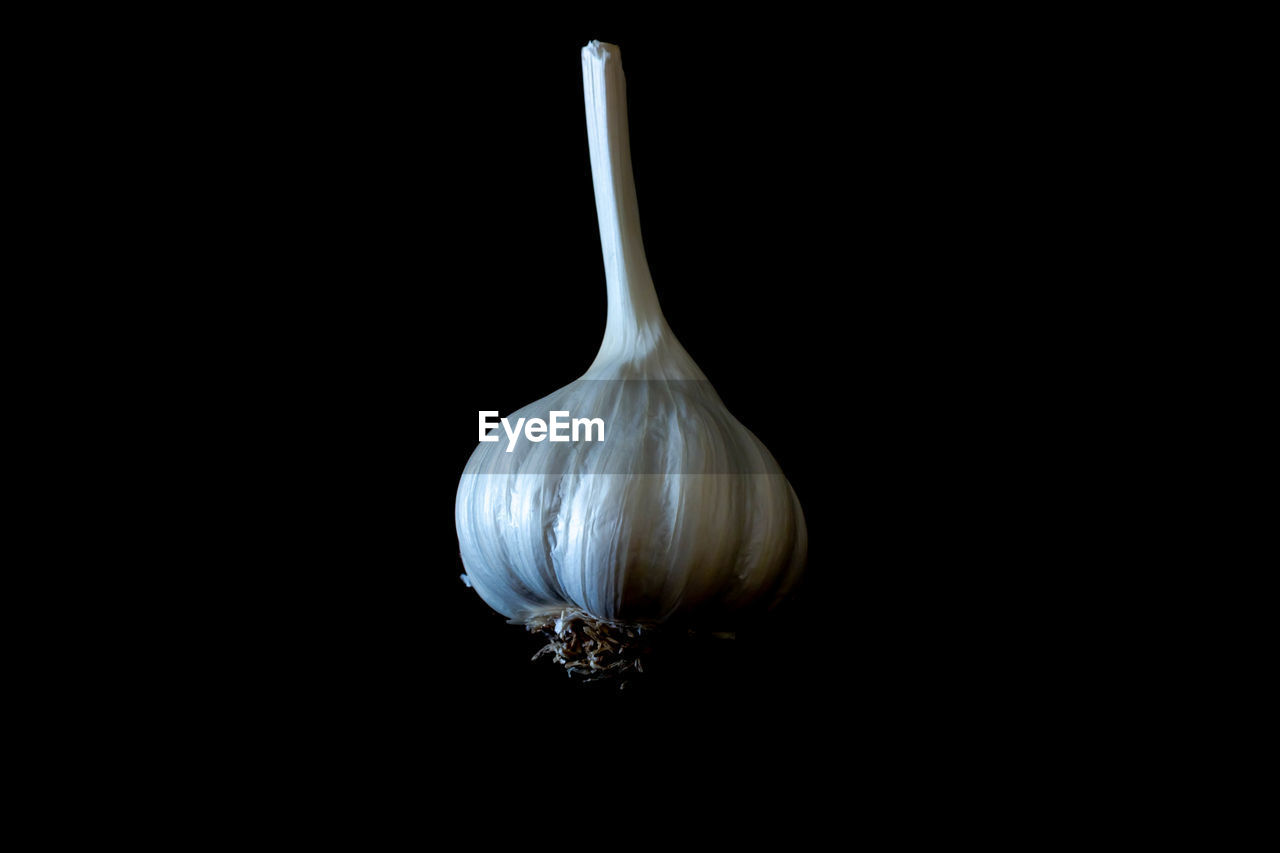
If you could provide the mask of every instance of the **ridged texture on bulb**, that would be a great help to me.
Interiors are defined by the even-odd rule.
[[[599,619],[619,621],[664,621],[681,611],[719,616],[774,602],[790,585],[805,559],[806,540],[802,512],[791,488],[764,445],[727,411],[706,382],[580,380],[508,417],[549,419],[551,410],[602,415],[607,427],[605,442],[533,443],[520,439],[509,454],[507,439],[478,446],[464,471],[455,505],[462,558],[475,589],[490,606],[516,621],[571,605]]]
[[[462,558],[473,587],[491,607],[517,622],[573,607],[599,620],[655,624],[678,617],[730,623],[736,617],[776,604],[796,580],[806,561],[807,538],[803,514],[793,490],[765,446],[729,413],[701,371],[674,336],[661,312],[643,253],[627,139],[624,80],[617,47],[594,42],[582,50],[588,133],[609,300],[606,331],[598,356],[581,379],[507,417],[550,420],[551,411],[566,411],[574,418],[602,418],[605,441],[531,442],[521,436],[508,452],[509,438],[498,428],[499,441],[478,444],[461,478],[456,503],[456,521]]]

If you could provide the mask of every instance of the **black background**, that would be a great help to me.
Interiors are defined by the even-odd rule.
[[[732,16],[369,11],[60,13],[44,32],[14,31],[37,54],[14,81],[28,153],[13,170],[39,190],[21,202],[15,244],[32,234],[47,314],[12,312],[40,340],[15,362],[28,382],[41,361],[71,365],[63,383],[46,382],[54,449],[34,455],[50,472],[31,508],[56,520],[39,576],[52,586],[41,630],[24,634],[20,657],[43,645],[66,650],[35,692],[60,729],[36,745],[83,744],[110,788],[143,803],[118,777],[141,768],[161,791],[147,806],[209,804],[215,812],[183,828],[205,831],[246,810],[322,831],[351,811],[362,839],[380,823],[349,808],[360,801],[433,831],[457,803],[492,804],[473,837],[556,843],[582,817],[603,813],[620,833],[698,811],[742,830],[782,824],[791,843],[818,817],[946,832],[975,820],[985,832],[1044,806],[1062,811],[1036,829],[1058,832],[1106,793],[1128,809],[1139,764],[1164,769],[1184,760],[1166,707],[1140,701],[1154,679],[1183,663],[1143,615],[1196,622],[1198,608],[1152,601],[1180,547],[1192,537],[1148,495],[1182,476],[1177,453],[1153,442],[1194,403],[1151,394],[1182,379],[1164,360],[1184,338],[1213,347],[1186,316],[1222,278],[1224,252],[1198,232],[1227,204],[1204,187],[1257,184],[1235,153],[1239,117],[1255,115],[1235,83],[1260,78],[1232,20],[1205,40],[1197,18],[903,8],[820,16],[789,8]],[[626,691],[571,681],[548,662],[528,662],[538,642],[490,611],[461,583],[452,502],[480,408],[509,411],[574,379],[591,363],[604,325],[604,287],[585,136],[579,50],[592,37],[621,45],[629,83],[632,151],[647,255],[668,321],[734,413],[770,446],[802,499],[810,534],[810,570],[794,597],[767,625],[660,660]],[[511,802],[544,812],[545,826],[509,819]],[[65,525],[43,500],[84,510]],[[1194,350],[1186,375],[1209,376]],[[41,752],[46,773],[74,776]],[[1206,155],[1196,131],[1223,141]]]
[[[836,765],[864,752],[965,750],[976,741],[956,733],[1007,727],[1052,696],[1031,685],[1045,658],[1027,650],[1025,627],[1050,611],[1049,596],[1022,571],[1029,561],[1053,579],[1070,558],[1062,540],[1031,544],[1043,519],[1025,484],[1043,451],[1027,438],[1052,412],[1035,395],[1057,366],[1027,356],[1073,276],[1071,248],[1053,239],[1064,212],[1040,204],[1074,178],[1044,104],[1060,104],[1058,72],[1032,62],[1037,46],[953,41],[947,20],[778,21],[538,20],[467,26],[385,20],[289,20],[238,32],[219,61],[160,84],[146,67],[167,136],[153,144],[201,210],[198,220],[157,225],[158,242],[187,265],[191,319],[170,334],[213,330],[213,346],[183,383],[203,392],[190,417],[217,438],[205,443],[212,510],[199,593],[220,626],[201,673],[231,680],[216,699],[234,712],[273,715],[283,732],[340,732],[351,749],[405,749],[418,756],[485,744],[498,765],[529,760],[528,729],[551,734],[545,750],[582,749],[615,766],[634,760],[606,750],[645,744],[689,755],[823,755]],[[810,569],[793,599],[767,623],[733,641],[701,643],[658,664],[626,690],[574,681],[547,661],[529,662],[539,642],[488,609],[462,582],[452,504],[481,408],[507,413],[575,379],[591,364],[604,328],[605,292],[585,129],[579,49],[592,37],[620,45],[627,77],[632,154],[646,254],[667,320],[732,412],[769,446],[799,495],[810,530]]]

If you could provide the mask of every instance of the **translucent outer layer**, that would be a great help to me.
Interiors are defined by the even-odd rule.
[[[617,47],[593,42],[582,50],[590,151],[609,297],[606,333],[597,358],[583,378],[507,417],[510,423],[566,410],[574,417],[601,417],[607,425],[603,442],[534,443],[520,438],[507,453],[508,439],[478,445],[462,476],[455,506],[462,559],[474,588],[491,607],[516,621],[572,606],[602,620],[661,623],[677,615],[719,620],[776,602],[797,578],[806,558],[807,542],[803,514],[792,488],[763,444],[728,412],[663,318],[643,254],[627,140],[624,79]]]

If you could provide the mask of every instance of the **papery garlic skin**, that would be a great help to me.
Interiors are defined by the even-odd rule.
[[[518,622],[571,605],[600,620],[652,623],[703,609],[708,617],[723,618],[752,606],[766,606],[785,593],[804,562],[807,540],[798,499],[765,446],[727,411],[706,381],[615,382],[583,379],[515,413],[511,418],[548,417],[555,410],[604,415],[606,441],[565,445],[519,442],[511,454],[500,444],[480,444],[468,463],[457,494],[456,515],[462,558],[473,587],[491,607]]]
[[[456,522],[462,559],[472,585],[487,604],[513,621],[532,624],[569,609],[601,622],[652,626],[679,618],[717,629],[778,602],[798,578],[807,556],[807,533],[799,500],[772,456],[760,441],[727,411],[714,389],[672,333],[660,309],[643,253],[627,135],[624,81],[618,49],[594,41],[582,51],[589,142],[608,293],[608,321],[598,356],[582,378],[507,417],[548,419],[553,410],[606,420],[605,441],[563,444],[521,442],[508,454],[504,442],[479,444],[465,468],[457,493]]]

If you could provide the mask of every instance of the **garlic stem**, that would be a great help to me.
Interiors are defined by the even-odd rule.
[[[660,308],[643,249],[630,151],[626,104],[626,88],[619,47],[594,40],[582,49],[584,92],[591,165],[608,294],[606,331],[601,349],[587,376],[615,368],[622,361],[643,359],[666,340],[680,351],[680,370],[668,371],[670,378],[705,379],[701,372],[674,339]]]

